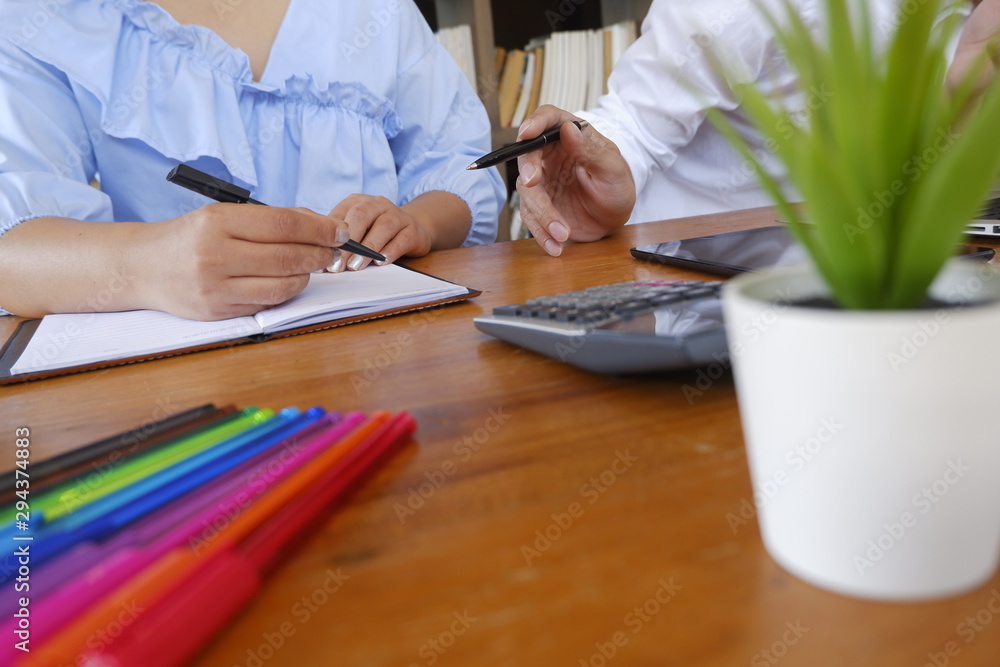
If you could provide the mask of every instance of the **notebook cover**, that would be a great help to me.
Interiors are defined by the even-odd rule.
[[[368,314],[332,320],[266,335],[256,335],[208,344],[160,352],[149,355],[122,358],[31,373],[11,375],[11,368],[21,355],[40,324],[40,318],[22,321],[0,350],[0,386],[99,369],[132,364],[152,360],[172,357],[201,351],[234,346],[252,342],[261,342],[339,327],[346,325],[463,301],[481,295],[481,291],[467,288],[467,293],[434,301],[418,303]],[[403,267],[418,273],[423,273],[407,267]]]

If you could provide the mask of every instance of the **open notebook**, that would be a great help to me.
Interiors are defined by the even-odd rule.
[[[44,377],[240,343],[265,340],[431,306],[476,296],[480,292],[390,263],[383,267],[373,266],[357,272],[312,274],[307,287],[293,299],[252,316],[209,322],[189,320],[161,312],[148,310],[108,313],[61,314],[23,322],[0,351],[0,384]]]

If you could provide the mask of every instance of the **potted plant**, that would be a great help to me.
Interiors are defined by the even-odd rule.
[[[743,106],[803,199],[793,204],[722,115],[713,121],[756,166],[761,183],[772,193],[781,214],[810,257],[808,264],[741,275],[724,286],[723,301],[736,387],[763,543],[776,562],[802,579],[839,593],[882,600],[927,599],[967,591],[992,577],[1000,558],[1000,436],[991,423],[1000,368],[1000,277],[982,262],[951,259],[963,231],[989,194],[1000,172],[1000,87],[982,84],[982,70],[971,72],[957,87],[945,85],[949,44],[960,24],[938,21],[941,0],[902,3],[885,50],[872,45],[874,25],[863,3],[828,0],[825,33],[816,39],[785,1],[782,15],[767,15],[803,89],[826,92],[804,119],[774,105],[754,84],[739,87]]]

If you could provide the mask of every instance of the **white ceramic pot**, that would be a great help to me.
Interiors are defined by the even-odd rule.
[[[806,264],[741,275],[724,286],[723,303],[739,404],[762,539],[770,555],[788,571],[815,585],[843,594],[881,600],[917,600],[957,594],[986,582],[996,570],[1000,552],[1000,275],[978,261],[953,260],[935,281],[931,294],[955,304],[951,307],[908,311],[849,311],[793,305],[802,299],[826,294],[823,284]]]

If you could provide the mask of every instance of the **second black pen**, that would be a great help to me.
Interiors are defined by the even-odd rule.
[[[516,142],[500,148],[478,159],[467,167],[467,171],[491,167],[502,163],[543,147],[548,144],[560,140],[561,125],[546,131],[537,137]],[[585,120],[572,121],[581,131],[590,124]]]

